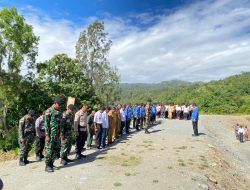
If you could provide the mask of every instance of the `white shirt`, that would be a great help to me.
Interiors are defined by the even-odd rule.
[[[120,111],[121,121],[125,122],[126,121],[126,117],[125,113],[123,109],[120,109]]]
[[[181,107],[180,106],[176,106],[176,111],[181,111]]]
[[[161,110],[161,106],[157,106],[157,112],[160,112]]]
[[[108,115],[106,111],[102,113],[102,127],[108,129],[109,128]]]
[[[165,110],[168,111],[168,105],[165,105]]]
[[[184,107],[184,113],[189,113],[189,107]]]
[[[243,133],[244,134],[245,133],[244,128],[239,128],[238,130],[238,134]]]
[[[94,122],[98,124],[102,124],[102,113],[99,111],[95,113],[94,118]]]

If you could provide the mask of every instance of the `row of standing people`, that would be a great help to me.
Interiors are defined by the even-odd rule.
[[[172,104],[166,103],[168,104],[157,104],[156,108],[157,112],[157,116],[160,117],[167,119],[179,119],[190,120],[192,115],[192,111],[194,108],[192,104],[178,104],[170,103]]]
[[[36,160],[39,161],[44,158],[45,158],[45,171],[52,172],[58,168],[54,166],[55,159],[61,157],[61,165],[67,165],[68,163],[73,161],[68,158],[74,139],[76,142],[76,159],[81,159],[85,157],[82,153],[86,140],[88,149],[92,148],[93,135],[95,138],[95,148],[100,149],[105,148],[106,146],[111,144],[122,135],[130,133],[130,124],[133,119],[135,130],[145,129],[145,133],[149,134],[148,126],[154,122],[156,113],[153,106],[149,102],[145,107],[144,105],[138,106],[139,105],[132,106],[131,104],[125,105],[119,105],[112,108],[104,107],[97,111],[98,112],[93,111],[88,115],[88,105],[83,105],[81,109],[74,114],[74,105],[71,104],[67,106],[67,110],[62,113],[60,107],[65,103],[62,98],[57,97],[55,100],[53,105],[44,112],[35,121],[35,112],[31,109],[19,122],[19,134],[20,154],[19,165],[23,166],[29,163],[28,159],[28,154],[32,147],[33,142],[35,141]],[[43,151],[45,147],[45,157],[43,153]]]

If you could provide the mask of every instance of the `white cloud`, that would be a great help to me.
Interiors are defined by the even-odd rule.
[[[148,83],[174,79],[193,81],[206,81],[220,79],[230,75],[239,73],[243,71],[250,71],[250,5],[248,1],[222,0],[224,1],[206,1],[195,3],[185,7],[181,8],[170,14],[169,13],[153,16],[149,13],[135,15],[131,15],[127,18],[118,18],[108,14],[104,20],[106,29],[110,34],[113,44],[110,55],[110,61],[112,65],[116,65],[121,75],[122,82],[144,82]],[[40,36],[39,51],[38,61],[42,61],[48,59],[57,53],[67,53],[74,58],[75,54],[75,45],[80,32],[86,27],[86,23],[81,26],[66,20],[54,20],[37,11],[31,9],[28,14],[24,12],[28,22],[34,26],[35,33]],[[147,27],[143,27],[133,24],[135,20],[142,25],[147,25]],[[97,17],[92,17],[87,19],[91,21]],[[153,24],[148,27],[149,22]]]

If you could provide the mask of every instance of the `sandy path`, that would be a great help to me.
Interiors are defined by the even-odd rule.
[[[50,174],[44,172],[44,162],[35,162],[24,167],[19,167],[16,160],[0,163],[0,176],[4,183],[5,190],[33,190],[48,189],[75,190],[86,189],[91,190],[129,189],[133,190],[172,189],[188,189],[192,190],[201,189],[238,189],[249,189],[249,176],[245,175],[245,170],[239,167],[239,158],[244,160],[248,155],[249,151],[245,154],[243,149],[249,149],[250,142],[239,147],[242,149],[243,154],[237,157],[229,156],[227,149],[232,149],[229,140],[231,131],[223,128],[220,126],[213,128],[217,122],[218,118],[211,116],[202,116],[200,123],[200,132],[205,134],[198,137],[191,137],[192,130],[190,121],[183,121],[159,119],[160,124],[151,128],[152,133],[146,136],[143,131],[138,132],[134,132],[130,135],[118,140],[120,142],[102,151],[88,150],[84,153],[88,155],[87,158],[73,163]],[[219,147],[216,139],[221,138],[217,133],[217,130],[226,131],[224,134],[228,133],[225,138],[223,146]],[[234,141],[233,145],[237,148],[239,144]],[[60,166],[58,159],[54,165]],[[211,130],[207,130],[210,126]],[[34,161],[34,158],[29,159]]]

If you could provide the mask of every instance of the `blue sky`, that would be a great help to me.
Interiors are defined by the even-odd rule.
[[[101,19],[104,18],[104,14],[108,13],[115,16],[123,17],[127,17],[128,15],[149,12],[156,14],[162,13],[162,11],[167,9],[170,10],[178,8],[194,1],[195,0],[132,0],[70,0],[72,1],[66,0],[30,0],[0,0],[0,3],[4,6],[14,6],[18,8],[21,8],[25,6],[31,6],[37,9],[40,9],[47,13],[51,18],[57,19],[61,19],[63,18],[71,20],[75,22],[80,20],[85,17],[96,16]]]
[[[231,75],[238,74],[245,71],[250,71],[250,0],[244,0],[237,1],[233,0],[150,0],[146,1],[132,0],[97,0],[89,1],[85,0],[59,1],[55,0],[51,1],[45,0],[41,1],[29,0],[0,0],[0,7],[8,7],[15,6],[18,10],[25,18],[27,22],[33,26],[35,34],[40,36],[38,61],[43,61],[50,58],[54,55],[60,53],[67,53],[70,57],[75,57],[75,45],[80,33],[92,22],[96,20],[102,20],[105,24],[105,30],[109,33],[109,37],[113,42],[109,57],[111,65],[117,67],[121,76],[121,80],[128,83],[141,82],[150,83],[176,79],[188,81],[208,81],[221,79]]]

